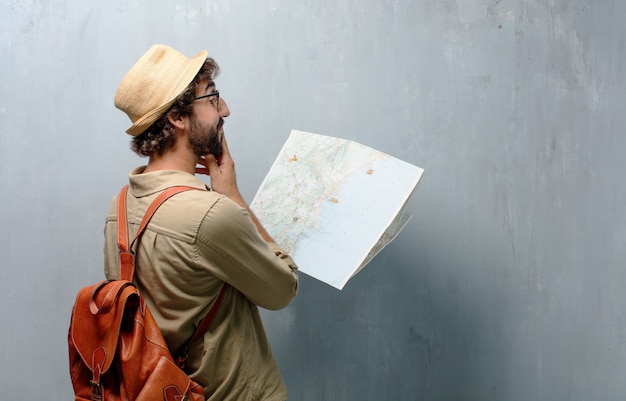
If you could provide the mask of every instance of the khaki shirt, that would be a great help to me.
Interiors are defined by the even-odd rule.
[[[232,286],[226,293],[216,318],[203,340],[191,345],[187,364],[189,376],[203,385],[207,400],[263,400],[282,401],[287,399],[287,392],[267,340],[257,306],[273,310],[285,308],[296,295],[298,282],[295,262],[275,244],[265,242],[260,236],[247,211],[223,195],[207,189],[203,181],[190,174],[179,171],[161,171],[142,174],[143,167],[130,173],[130,186],[127,198],[127,210],[130,234],[132,239],[149,204],[164,189],[178,185],[191,186],[200,189],[177,194],[164,203],[155,214],[143,235],[137,253],[135,280],[139,289],[158,324],[171,351],[177,350],[192,334],[215,300],[224,282]],[[105,273],[108,278],[118,278],[117,225],[117,197],[115,197],[108,212],[105,229]]]

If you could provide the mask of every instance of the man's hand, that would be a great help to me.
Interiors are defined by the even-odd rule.
[[[208,154],[200,158],[198,163],[204,167],[196,167],[196,174],[202,174],[209,175],[211,179],[211,189],[224,195],[242,206],[247,206],[243,200],[238,188],[236,177],[235,164],[230,154],[225,136],[222,136],[223,153],[219,160],[215,158],[213,154]]]

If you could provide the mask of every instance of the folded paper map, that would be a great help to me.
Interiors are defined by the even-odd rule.
[[[421,178],[423,169],[353,141],[293,130],[257,192],[250,206],[263,225],[278,244],[293,257],[302,272],[341,290],[351,278],[357,273],[401,231],[413,215],[405,212],[405,207]]]

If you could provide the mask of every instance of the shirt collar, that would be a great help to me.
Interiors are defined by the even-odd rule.
[[[206,190],[210,190],[208,186],[201,180],[195,176],[183,171],[175,170],[162,170],[146,173],[143,172],[147,166],[143,166],[135,169],[129,174],[130,188],[131,193],[137,198],[151,195],[157,193],[174,186],[188,186],[199,189]]]

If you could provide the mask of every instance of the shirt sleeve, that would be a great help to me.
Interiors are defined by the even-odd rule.
[[[119,273],[118,260],[119,260],[117,244],[117,220],[116,216],[117,208],[117,196],[115,196],[112,201],[107,215],[104,232],[105,237],[104,248],[104,271],[106,279],[118,279]]]
[[[259,234],[247,211],[225,197],[221,197],[211,207],[200,224],[197,236],[198,261],[215,276],[236,288],[255,304],[266,309],[276,310],[286,307],[296,295],[298,286],[297,266],[291,257],[276,244],[266,242]]]

